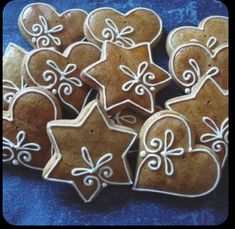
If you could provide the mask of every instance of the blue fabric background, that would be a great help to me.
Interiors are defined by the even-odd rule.
[[[135,225],[213,225],[222,223],[227,217],[228,213],[228,175],[227,168],[225,168],[221,182],[214,192],[204,197],[193,199],[187,199],[160,194],[149,193],[145,192],[135,192],[131,191],[131,187],[121,187],[115,186],[107,188],[93,203],[88,204],[84,204],[77,194],[73,187],[67,184],[57,183],[42,180],[40,172],[30,170],[25,168],[3,166],[3,215],[7,222],[16,225]],[[123,12],[127,12],[133,8],[141,6],[150,8],[158,13],[162,19],[164,28],[164,34],[158,47],[153,50],[154,61],[164,68],[168,70],[168,57],[165,50],[165,42],[167,34],[174,28],[184,25],[196,25],[205,17],[212,15],[222,15],[227,16],[227,9],[220,1],[214,0],[126,0],[115,0],[111,1],[105,0],[84,0],[80,1],[72,0],[50,0],[41,2],[46,2],[56,7],[59,12],[72,8],[80,8],[89,12],[98,7],[109,6]],[[28,50],[32,49],[21,35],[18,28],[17,22],[20,12],[25,5],[34,2],[29,0],[18,0],[7,3],[3,11],[3,53],[9,42],[13,42]],[[165,100],[174,96],[182,94],[173,82],[169,87],[161,92],[159,96],[158,104],[162,105]]]

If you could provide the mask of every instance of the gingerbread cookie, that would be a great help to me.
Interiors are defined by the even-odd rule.
[[[2,80],[3,88],[3,110],[8,110],[9,105],[17,92],[23,88],[27,86],[26,85],[22,76],[20,73],[22,61],[27,52],[24,49],[13,43],[9,43],[9,44],[6,49],[5,53],[3,57],[3,82]]]
[[[113,122],[118,125],[121,125],[129,127],[139,132],[142,127],[142,126],[146,120],[147,119],[137,113],[133,111],[127,109],[127,110],[120,111],[115,114],[116,115],[111,115],[110,117]],[[155,111],[157,112],[163,109],[159,106],[156,106]]]
[[[210,75],[218,82],[223,89],[228,90],[228,44],[222,45],[220,46],[212,52],[207,48],[200,44],[192,43],[188,43],[177,47],[172,54],[169,61],[169,69],[172,74],[174,81],[184,88],[186,93],[190,93],[192,86],[198,82],[202,78]]]
[[[36,49],[28,53],[22,66],[22,72],[28,85],[34,85],[42,87],[51,91],[59,100],[64,111],[77,116],[84,102],[88,95],[90,88],[82,82],[80,78],[80,74],[81,70],[96,61],[100,58],[100,51],[97,46],[87,42],[77,42],[72,44],[65,50],[63,54],[53,49],[49,48],[42,48]]]
[[[175,29],[170,32],[167,38],[166,44],[166,48],[169,55],[178,47],[184,44],[191,42],[195,42],[200,44],[208,48],[212,52],[216,49],[221,45],[228,43],[228,17],[220,16],[210,16],[206,18],[205,18],[199,23],[198,27],[188,26],[183,26]]]
[[[72,120],[61,120],[49,122],[47,126],[48,134],[52,144],[55,149],[55,153],[46,166],[43,171],[43,177],[48,180],[64,182],[72,184],[80,196],[85,202],[89,202],[93,200],[103,188],[110,184],[117,185],[128,185],[132,184],[130,169],[126,159],[126,154],[137,138],[137,133],[133,130],[126,127],[115,125],[111,122],[107,115],[97,100],[94,100],[87,105],[76,119]]]
[[[85,38],[83,31],[83,25],[87,14],[84,10],[78,9],[71,9],[66,11],[61,14],[58,13],[55,8],[47,4],[43,3],[33,3],[24,7],[19,17],[18,21],[18,25],[20,30],[22,34],[31,45],[35,48],[50,47],[54,47],[57,51],[63,52],[66,47],[72,43],[78,41],[84,40]]]
[[[166,101],[165,105],[167,109],[173,110],[178,112],[184,115],[195,128],[196,136],[196,142],[208,146],[219,156],[222,167],[223,167],[227,158],[228,152],[228,91],[222,89],[218,83],[212,77],[207,77],[202,80],[196,85],[194,87],[191,94],[174,98]]]
[[[46,132],[46,128],[47,122],[56,119],[61,118],[61,112],[59,104],[56,98],[49,91],[36,87],[29,87],[19,91],[10,105],[9,110],[3,112],[3,152],[2,157],[4,163],[10,163],[14,165],[22,165],[34,169],[42,170],[45,165],[53,153],[52,147]]]
[[[221,170],[215,154],[206,146],[195,144],[195,134],[194,130],[189,124],[185,117],[176,112],[168,111],[160,111],[149,118],[143,126],[140,132],[140,145],[137,166],[137,170],[133,190],[155,192],[168,194],[185,197],[197,197],[205,195],[215,189],[220,179]]]
[[[146,117],[154,113],[155,109],[155,94],[167,85],[171,78],[170,74],[153,62],[149,43],[143,43],[131,48],[125,48],[108,41],[105,41],[102,48],[101,60],[84,69],[81,74],[82,79],[90,86],[98,90],[100,94],[100,98],[105,110],[111,114],[115,114],[121,110],[130,109]]]
[[[153,11],[149,9],[145,8],[136,8],[124,14],[116,10],[111,8],[106,7],[96,9],[88,14],[84,24],[84,33],[89,41],[93,42],[101,47],[103,42],[106,40],[114,42],[114,43],[124,47],[132,47],[140,43],[145,42],[150,42],[152,46],[156,45],[160,39],[162,34],[162,22],[159,16]]]

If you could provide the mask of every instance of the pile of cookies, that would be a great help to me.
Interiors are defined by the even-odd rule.
[[[59,14],[52,6],[42,3],[34,3],[24,7],[19,17],[18,23],[21,33],[34,49],[29,52],[10,42],[3,59],[3,163],[16,166],[20,165],[36,170],[40,170],[44,179],[72,184],[84,202],[91,202],[101,190],[110,185],[132,185],[132,190],[162,193],[187,197],[198,197],[208,194],[218,185],[228,154],[228,18],[220,16],[211,16],[202,20],[198,27],[187,26],[174,29],[167,37],[166,48],[169,55],[169,72],[154,63],[152,57],[152,49],[159,43],[163,29],[162,21],[154,11],[144,8],[136,8],[124,14],[110,8],[100,8],[88,13],[80,9],[72,9]],[[184,95],[166,100],[164,109],[156,106],[159,91],[167,86],[173,81],[181,87]],[[126,156],[130,153],[137,155],[136,170],[132,171]]]

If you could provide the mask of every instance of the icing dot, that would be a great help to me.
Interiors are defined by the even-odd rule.
[[[34,43],[36,43],[36,38],[34,36],[32,39],[33,44]]]
[[[102,187],[104,188],[107,187],[107,183],[102,183]]]
[[[190,88],[186,88],[185,91],[186,94],[189,94],[191,92]]]
[[[57,94],[57,90],[55,89],[53,89],[52,92],[53,94]]]
[[[17,159],[14,159],[12,162],[13,165],[19,165],[19,163]]]
[[[104,176],[108,176],[109,172],[108,174],[108,171],[104,171]]]
[[[153,91],[156,89],[154,87],[150,87],[150,90]]]
[[[146,150],[145,152],[144,150],[140,152],[140,157],[144,158],[147,154],[146,155]]]

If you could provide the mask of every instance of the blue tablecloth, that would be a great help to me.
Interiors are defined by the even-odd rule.
[[[228,213],[228,173],[226,167],[223,173],[223,176],[219,185],[214,192],[204,197],[193,199],[187,199],[160,194],[132,191],[130,187],[121,187],[115,186],[107,188],[93,203],[85,204],[81,200],[72,186],[65,184],[46,181],[41,179],[41,173],[36,171],[31,170],[24,168],[3,166],[3,215],[6,221],[15,225],[213,225],[222,223],[227,217]],[[109,6],[123,12],[127,12],[133,8],[141,6],[149,8],[157,12],[162,19],[164,28],[164,34],[158,47],[153,50],[154,61],[164,68],[168,70],[168,58],[165,48],[165,42],[167,34],[174,28],[184,25],[196,25],[205,17],[212,15],[222,15],[227,16],[227,9],[220,1],[214,0],[126,0],[115,0],[111,1],[105,0],[50,0],[44,1],[54,6],[61,12],[70,8],[80,8],[89,12],[98,7]],[[8,3],[5,7],[3,13],[3,53],[9,42],[13,42],[21,46],[27,50],[31,49],[30,45],[24,40],[19,31],[17,22],[20,12],[25,5],[34,2],[29,0],[16,0]],[[161,92],[158,104],[162,105],[166,99],[181,94],[181,92],[173,82],[169,87]]]

